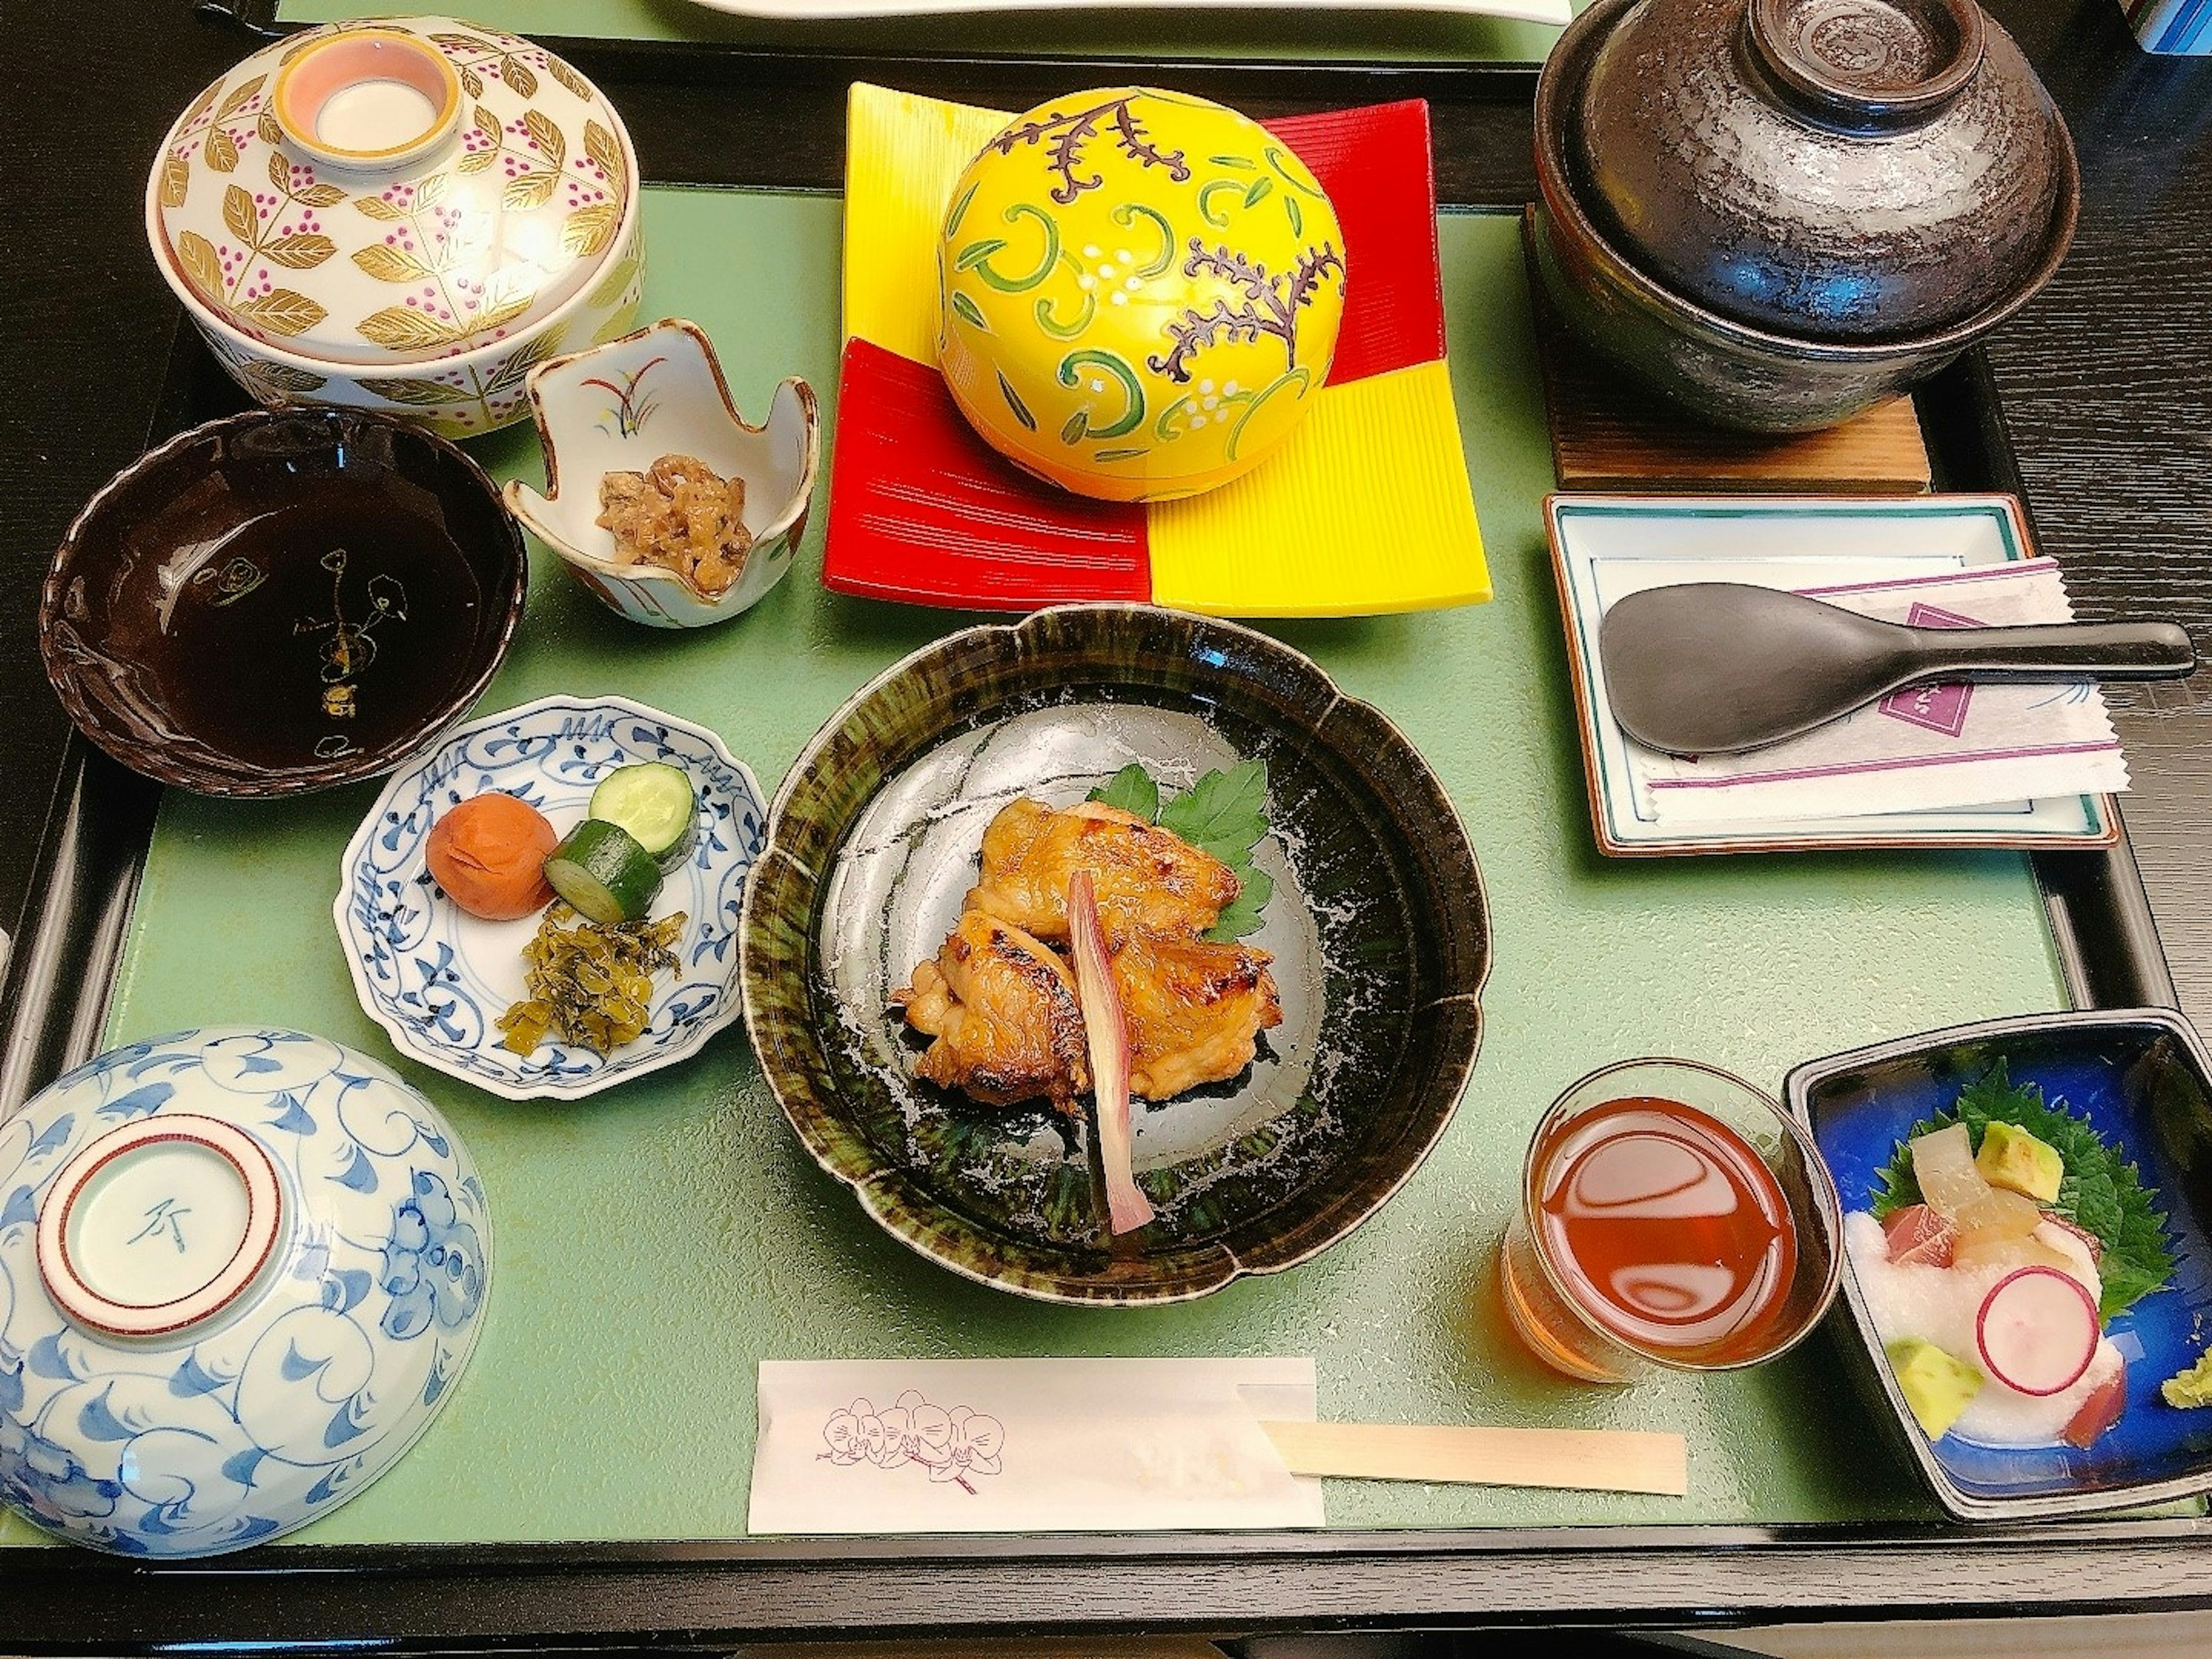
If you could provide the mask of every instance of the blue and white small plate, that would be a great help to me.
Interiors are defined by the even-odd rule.
[[[738,925],[746,878],[763,845],[768,810],[754,775],[708,730],[620,697],[550,696],[461,727],[432,754],[394,775],[345,850],[334,915],[362,1006],[407,1055],[507,1099],[577,1098],[687,1058],[740,1013]],[[526,1058],[506,1048],[495,1022],[524,992],[524,952],[539,918],[493,922],[468,915],[438,889],[426,865],[426,843],[435,820],[462,800],[491,790],[511,793],[534,805],[563,835],[585,816],[593,786],[611,769],[641,762],[665,762],[684,769],[696,787],[701,822],[691,860],[669,874],[653,915],[686,914],[678,969],[656,976],[650,1022],[640,1038],[607,1055],[550,1040]]]

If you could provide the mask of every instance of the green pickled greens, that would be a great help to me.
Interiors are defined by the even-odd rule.
[[[605,924],[590,921],[563,902],[550,905],[523,954],[526,967],[524,999],[510,1006],[495,1022],[506,1048],[526,1056],[550,1036],[583,1046],[603,1056],[640,1036],[650,1020],[653,976],[678,963],[674,950],[688,918],[682,911],[658,920]]]

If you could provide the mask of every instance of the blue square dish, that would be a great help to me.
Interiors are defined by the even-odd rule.
[[[2021,1520],[2075,1515],[2182,1498],[2212,1491],[2212,1409],[2175,1410],[2160,1398],[2159,1383],[2196,1360],[2212,1331],[2212,1060],[2187,1021],[2172,1011],[2149,1009],[2035,1015],[1953,1028],[1807,1063],[1792,1071],[1784,1084],[1789,1107],[1808,1128],[1832,1171],[1847,1212],[1870,1206],[1881,1171],[1913,1125],[1955,1103],[1961,1091],[2002,1060],[2014,1083],[2039,1085],[2047,1100],[2063,1100],[2136,1165],[2165,1213],[2176,1267],[2171,1283],[2113,1319],[2106,1333],[2127,1359],[2127,1402],[2120,1420],[2091,1447],[1996,1448],[1946,1437],[1931,1443],[1914,1422],[1881,1349],[1855,1273],[1846,1260],[1843,1289],[1853,1332],[1841,1342],[1868,1399],[1924,1474],[1946,1511],[1961,1521]]]

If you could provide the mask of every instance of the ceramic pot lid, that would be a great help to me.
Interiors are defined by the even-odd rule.
[[[1634,264],[1674,293],[1733,320],[1788,336],[1845,342],[1903,339],[1939,332],[2006,301],[2045,267],[2070,225],[2073,166],[2063,123],[2020,49],[1972,0],[1643,0],[1623,11],[1595,52],[1572,117],[1570,151],[1587,204]]]
[[[0,1125],[0,1500],[47,1531],[94,1547],[140,1557],[189,1558],[233,1550],[300,1527],[343,1504],[404,1455],[455,1389],[481,1331],[491,1273],[492,1229],[483,1187],[465,1148],[429,1101],[383,1064],[307,1032],[240,1026],[178,1032],[114,1049],[58,1079]]]
[[[543,48],[512,34],[433,17],[334,24],[307,31],[256,52],[207,89],[168,132],[149,180],[149,224],[172,282],[222,322],[257,340],[306,358],[349,364],[438,360],[526,331],[586,284],[615,245],[635,178],[632,150],[620,118],[589,81]]]

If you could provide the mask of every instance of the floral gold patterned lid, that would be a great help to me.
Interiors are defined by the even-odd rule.
[[[149,227],[166,276],[194,310],[263,343],[310,359],[347,363],[434,361],[525,332],[583,288],[615,246],[635,185],[634,151],[618,115],[587,79],[541,46],[504,33],[431,16],[339,23],[305,31],[252,55],[207,89],[168,132],[149,184]]]

